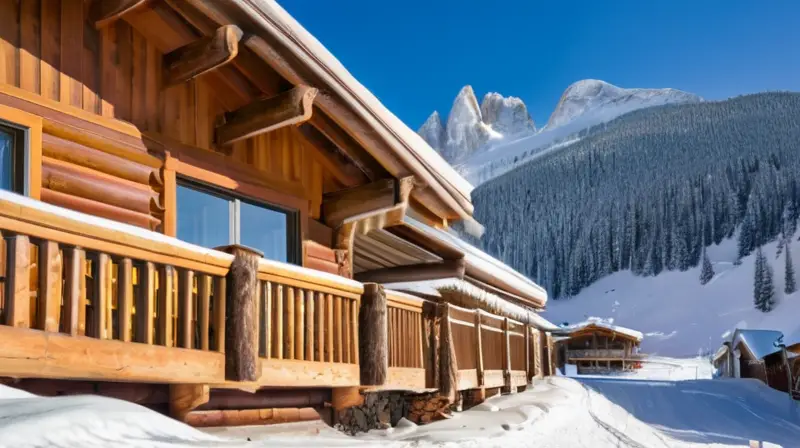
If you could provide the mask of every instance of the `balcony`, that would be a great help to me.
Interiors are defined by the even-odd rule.
[[[641,355],[637,353],[626,353],[626,350],[622,349],[580,349],[576,350],[567,350],[567,360],[636,360],[641,359]]]

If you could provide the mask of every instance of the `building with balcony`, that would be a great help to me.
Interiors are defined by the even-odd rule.
[[[638,351],[643,335],[638,331],[597,321],[588,321],[577,324],[563,326],[557,331],[553,332],[557,337],[555,350],[558,357],[557,365],[562,368],[566,363],[576,366],[577,374],[605,374],[631,370],[638,367],[644,356]]]

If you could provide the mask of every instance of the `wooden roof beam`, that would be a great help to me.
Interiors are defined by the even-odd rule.
[[[367,183],[369,180],[363,172],[354,165],[350,163],[350,159],[345,155],[331,142],[315,128],[306,122],[296,127],[300,137],[304,140],[313,157],[342,184],[348,188]]]
[[[317,93],[317,89],[301,85],[275,96],[253,102],[234,111],[225,113],[221,124],[217,126],[216,133],[217,143],[222,146],[228,145],[237,141],[287,126],[301,123],[306,121],[311,117],[313,101]]]
[[[362,272],[355,274],[355,279],[361,282],[392,283],[411,281],[419,281],[434,280],[448,278],[463,278],[465,271],[465,263],[463,259],[457,260],[450,260],[438,262],[417,264],[385,268]]]
[[[220,67],[235,58],[239,50],[239,43],[243,34],[241,29],[234,25],[225,25],[220,27],[211,35],[202,37],[188,44],[174,50],[164,55],[163,64],[165,68],[165,86],[183,83],[202,74]]]
[[[383,179],[367,184],[323,195],[322,210],[323,220],[329,227],[338,228],[346,222],[364,220],[374,215],[382,215],[399,208],[406,209],[409,196],[414,184],[413,176],[400,179]]]
[[[96,29],[104,28],[129,13],[144,6],[149,0],[94,0],[91,5],[89,13],[89,20],[94,23]]]

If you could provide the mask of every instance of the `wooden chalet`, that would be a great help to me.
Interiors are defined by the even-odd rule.
[[[438,391],[454,403],[459,391],[523,387],[532,377],[553,372],[540,361],[552,358],[552,329],[532,312],[545,306],[546,293],[529,280],[444,231],[454,220],[474,229],[469,185],[421,139],[357,82],[327,50],[272,0],[17,0],[0,2],[0,231],[2,235],[0,313],[0,379],[39,394],[98,393],[137,402],[195,425],[262,423],[306,418],[315,411],[358,405],[357,395],[367,390]],[[467,301],[393,291],[381,285],[429,281],[451,277],[525,311],[525,319]],[[306,409],[287,414],[258,409]]]
[[[792,371],[793,364],[791,360],[793,352],[784,345],[782,332],[774,330],[746,329],[736,329],[730,339],[724,343],[711,360],[717,371],[717,376],[739,378],[752,378],[760,380],[769,386],[787,393],[793,390]]]
[[[578,374],[602,374],[633,369],[638,365],[643,357],[638,351],[643,336],[640,332],[622,327],[596,322],[589,321],[579,324],[563,327],[554,333],[558,336],[555,349],[558,354],[558,364],[561,368],[566,364],[575,365]]]

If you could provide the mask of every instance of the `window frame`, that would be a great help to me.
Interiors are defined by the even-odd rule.
[[[251,205],[284,214],[286,218],[286,263],[302,266],[302,236],[300,222],[300,214],[298,210],[275,204],[189,177],[178,175],[176,181],[176,188],[181,187],[187,188],[214,196],[227,201],[229,205],[229,239],[229,244],[241,244],[241,203],[245,202]],[[177,214],[177,203],[176,206],[176,223],[180,218]]]
[[[42,137],[42,117],[0,103],[0,127],[15,134],[15,142],[14,154],[17,159],[13,161],[14,167],[12,192],[40,200],[41,191]]]

